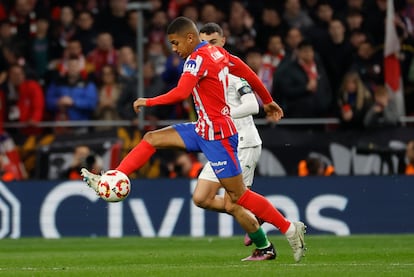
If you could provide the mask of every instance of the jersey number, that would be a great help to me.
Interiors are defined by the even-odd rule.
[[[228,79],[229,69],[226,65],[218,74],[219,80],[220,80],[223,86],[223,90],[225,94],[226,94],[228,86]]]

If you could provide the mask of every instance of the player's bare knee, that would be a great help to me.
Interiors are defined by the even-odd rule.
[[[151,144],[152,144],[153,138],[154,137],[152,133],[152,131],[148,131],[150,132],[145,133],[142,139],[146,141]]]
[[[229,195],[230,199],[227,200],[230,200],[225,202],[231,202],[232,204],[236,204],[239,198],[240,198],[240,194],[235,192],[231,192],[227,191],[228,195]]]
[[[193,202],[197,207],[204,208],[208,208],[209,201],[203,197],[197,196],[199,195],[193,195],[192,200],[193,198]]]
[[[226,212],[230,214],[234,214],[235,210],[237,206],[236,204],[230,201],[226,201],[224,207]]]

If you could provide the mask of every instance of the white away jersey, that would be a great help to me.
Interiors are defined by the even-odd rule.
[[[244,148],[257,146],[262,144],[262,142],[257,129],[254,122],[252,115],[250,115],[245,117],[237,119],[233,118],[239,137],[239,141],[238,148]],[[243,79],[233,75],[229,73],[228,77],[229,79],[229,83],[227,91],[227,102],[231,109],[240,106],[242,103],[241,98],[243,93],[253,93],[248,83]],[[248,90],[243,90],[244,87],[248,87]]]

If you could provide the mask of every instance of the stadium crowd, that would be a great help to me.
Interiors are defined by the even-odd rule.
[[[70,128],[59,126],[52,128],[41,128],[35,124],[42,121],[101,120],[130,120],[135,127],[138,119],[131,106],[137,94],[137,73],[143,73],[144,97],[152,97],[163,93],[174,87],[182,71],[183,61],[171,51],[165,34],[168,23],[181,14],[190,18],[200,27],[209,22],[220,23],[225,33],[227,50],[243,59],[257,74],[284,110],[286,118],[338,117],[343,128],[380,128],[386,126],[398,126],[400,113],[384,84],[384,43],[387,0],[304,0],[264,1],[150,0],[153,9],[144,11],[144,53],[143,68],[138,68],[136,56],[136,43],[138,11],[128,9],[128,0],[87,1],[83,0],[8,0],[0,2],[0,131],[20,144],[29,136],[87,133],[89,129],[84,127]],[[401,48],[399,55],[405,104],[403,115],[414,115],[414,0],[395,0],[395,21]],[[146,108],[145,118],[156,123],[160,119],[186,119],[194,117],[192,101],[185,101],[177,105],[160,108]],[[3,130],[3,122],[16,122],[27,123],[26,127]],[[111,125],[95,127],[95,131],[106,131]]]

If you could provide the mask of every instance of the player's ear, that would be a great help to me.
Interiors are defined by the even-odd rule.
[[[194,39],[194,34],[193,33],[188,33],[187,36],[188,43],[189,41],[191,43]]]

